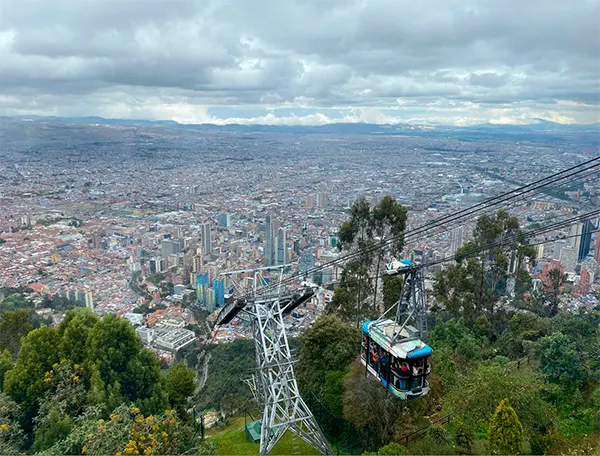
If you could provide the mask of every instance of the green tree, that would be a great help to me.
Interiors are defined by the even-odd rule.
[[[356,259],[346,265],[345,270],[351,268],[346,280],[342,276],[342,286],[352,287],[351,283],[357,288],[355,292],[357,296],[357,321],[361,320],[361,315],[378,311],[377,298],[381,265],[385,253],[394,256],[398,255],[402,250],[404,242],[403,235],[406,226],[407,216],[407,209],[387,194],[377,205],[372,207],[363,196],[354,202],[350,212],[350,219],[342,225],[339,232],[339,248],[345,250],[356,250],[359,254]],[[373,301],[370,307],[360,310],[362,302],[369,294],[373,289]],[[371,268],[375,269],[374,279],[369,278]],[[369,282],[368,287],[362,282]]]
[[[160,395],[162,387],[161,383],[163,380],[161,372],[160,364],[154,353],[146,349],[142,349],[126,364],[125,371],[118,376],[120,382],[122,386],[122,391],[126,398],[132,401],[140,399],[147,399],[153,396]],[[159,405],[162,410],[167,404]],[[152,413],[161,410],[152,410]],[[149,410],[143,409],[148,412]]]
[[[500,336],[497,341],[496,347],[500,353],[509,357],[515,359],[528,355],[526,348],[528,344],[532,344],[550,331],[547,319],[542,318],[533,313],[527,312],[521,312],[513,315],[509,321],[508,326]]]
[[[456,446],[457,446],[468,452],[470,451],[472,446],[476,439],[476,435],[474,427],[468,423],[467,424],[464,420],[454,424],[454,439]]]
[[[106,408],[109,410],[113,410],[126,401],[122,394],[121,387],[120,383],[115,380],[113,383],[108,386],[107,391],[107,395]]]
[[[344,320],[350,322],[354,322],[358,307],[357,304],[357,297],[348,287],[338,287],[334,292],[334,294],[328,306],[327,312],[335,314]]]
[[[403,276],[383,276],[383,285],[382,289],[383,295],[383,305],[386,310],[391,307],[398,301],[403,285]]]
[[[398,443],[392,442],[382,447],[377,451],[377,455],[395,456],[400,455],[404,455],[408,454],[406,448]]]
[[[85,308],[80,308],[67,311],[65,318],[58,327],[58,331],[61,336],[61,342],[59,348],[61,359],[67,359],[75,363],[81,363],[88,358],[87,347],[87,341],[89,333],[99,320],[92,310]]]
[[[90,380],[90,386],[87,395],[87,404],[90,406],[104,406],[106,402],[106,396],[105,385],[100,376],[100,374],[97,368],[93,363],[90,366],[91,375]]]
[[[488,432],[488,439],[489,449],[491,454],[506,455],[513,455],[520,454],[522,449],[523,437],[523,431],[522,426],[517,415],[507,399],[503,399],[498,406],[491,420]]]
[[[407,209],[390,196],[386,195],[373,209],[371,215],[374,233],[378,242],[378,248],[376,258],[375,279],[373,303],[373,309],[377,308],[377,293],[379,286],[380,269],[384,254],[387,251],[391,256],[396,256],[401,252],[404,245],[404,232],[407,220]]]
[[[585,371],[575,343],[567,336],[560,332],[541,338],[539,341],[541,348],[541,358],[540,356],[541,369],[550,382],[563,385],[567,387],[571,385],[581,385],[585,378]]]
[[[340,288],[347,290],[344,296],[344,301],[339,308],[334,308],[335,312],[342,318],[347,321],[354,321],[358,328],[363,319],[373,316],[373,309],[370,309],[364,302],[366,298],[372,290],[372,282],[369,276],[369,267],[359,260],[352,260],[347,262],[344,268],[340,282]],[[336,301],[332,301],[331,306],[338,305],[338,297]],[[348,298],[355,302],[353,306]]]
[[[25,336],[33,329],[29,321],[29,314],[27,310],[21,309],[15,311],[5,312],[0,319],[0,350],[6,349],[15,357],[19,351],[21,343],[21,338]]]
[[[182,361],[169,368],[166,377],[166,390],[168,395],[170,407],[177,411],[180,416],[184,416],[186,407],[187,398],[193,394],[195,389],[194,374],[190,369],[186,368]]]
[[[558,306],[560,302],[560,297],[561,289],[566,279],[566,275],[564,275],[560,269],[553,268],[548,273],[548,282],[546,286],[545,285],[545,290],[550,300],[550,306],[549,313],[551,317],[556,315],[558,312]]]
[[[434,294],[439,307],[448,314],[463,316],[468,322],[483,312],[487,312],[492,318],[498,300],[505,294],[508,279],[512,276],[508,272],[510,263],[514,261],[516,271],[520,271],[526,261],[535,262],[535,249],[525,243],[525,239],[517,218],[500,209],[496,215],[484,214],[478,218],[472,239],[456,252],[457,265],[447,269],[439,274],[434,287]],[[522,273],[518,272],[511,277],[518,278],[520,290],[526,280]]]
[[[130,324],[125,320],[112,315],[105,315],[89,332],[87,343],[88,361],[95,363],[105,384],[112,384],[116,381],[124,385],[124,378],[130,362],[135,361],[141,349],[141,342]],[[130,391],[130,395],[134,397],[138,394],[134,391]],[[131,370],[135,370],[135,366],[131,366]],[[140,385],[132,385],[132,389]]]
[[[461,382],[447,394],[445,404],[448,410],[453,413],[456,419],[480,426],[487,424],[489,418],[501,400],[507,398],[521,417],[525,432],[529,435],[547,431],[555,426],[556,418],[556,412],[550,403],[545,402],[543,394],[546,387],[540,374],[522,370],[511,370],[506,366],[494,364],[480,364]]]
[[[322,395],[322,402],[335,417],[339,418],[343,418],[343,405],[344,383],[344,378],[347,372],[348,371],[327,371],[325,375],[325,382]]]
[[[72,428],[71,418],[65,413],[60,411],[56,408],[52,408],[49,413],[46,420],[39,426],[35,430],[35,438],[32,450],[37,453],[45,450],[49,448],[57,442],[68,436]]]
[[[306,393],[313,393],[320,397],[325,383],[326,371],[343,371],[358,354],[360,350],[360,331],[345,323],[335,316],[322,316],[316,320],[312,327],[306,330],[300,338],[300,346],[299,359],[296,367],[296,371],[300,388]]]
[[[201,454],[214,454],[215,450],[214,445],[209,441],[202,440],[201,435],[195,428],[181,421],[173,410],[167,410],[160,414],[147,416],[142,415],[138,408],[123,404],[111,412],[109,420],[100,419],[98,410],[90,409],[78,419],[69,435],[64,438],[47,450],[47,454]]]
[[[48,384],[44,381],[46,372],[52,370],[52,366],[59,361],[56,348],[59,344],[60,339],[56,328],[42,327],[30,332],[23,340],[14,368],[5,374],[4,385],[5,392],[18,403],[20,404],[24,412],[23,426],[26,431],[31,430],[33,417],[37,414],[38,402],[48,388]]]
[[[374,430],[380,438],[388,441],[393,438],[399,423],[404,416],[408,414],[408,407],[414,407],[425,403],[419,399],[407,404],[389,393],[381,384],[370,375],[365,375],[365,367],[357,361],[352,364],[344,382],[343,413],[345,419],[359,429],[366,430]]]
[[[8,395],[0,392],[0,454],[5,455],[16,455],[20,453],[24,440],[24,434],[19,423],[22,418],[22,413],[20,408],[17,403],[12,400]]]
[[[8,350],[3,350],[5,351],[0,351],[0,392],[3,391],[4,385],[4,378],[6,373],[14,367],[12,356]]]

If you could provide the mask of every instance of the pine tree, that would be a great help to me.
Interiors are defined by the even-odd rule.
[[[103,405],[106,401],[105,386],[100,376],[100,374],[96,366],[92,364],[91,370],[92,372],[90,384],[90,388],[88,392],[87,399],[88,405]]]
[[[510,405],[508,399],[503,399],[500,403],[492,417],[488,431],[488,439],[490,454],[503,455],[515,455],[521,452],[523,440],[523,428],[515,411]]]

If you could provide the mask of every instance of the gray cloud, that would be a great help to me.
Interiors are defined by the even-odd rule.
[[[287,106],[398,109],[409,100],[425,105],[437,101],[471,101],[490,110],[508,106],[518,110],[566,108],[591,121],[599,105],[600,43],[600,0],[591,0],[389,0],[206,0],[1,0],[0,5],[0,113],[15,113],[14,101],[41,110],[62,110],[70,99],[83,99],[85,109],[102,111],[123,103],[123,94],[131,94],[129,105],[133,112],[145,103],[155,103],[148,110],[158,112],[170,103],[197,106],[227,106],[254,105]],[[573,107],[576,103],[588,105],[586,117]]]

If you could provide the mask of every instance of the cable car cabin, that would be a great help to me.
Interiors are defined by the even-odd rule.
[[[393,343],[394,331],[400,330],[400,326],[391,319],[376,321],[368,321],[362,324],[363,338],[361,356],[361,361],[369,373],[379,380],[386,388],[398,398],[402,400],[416,398],[429,393],[428,375],[430,371],[429,357],[432,353],[432,349],[417,337],[418,333],[414,327],[406,325]]]

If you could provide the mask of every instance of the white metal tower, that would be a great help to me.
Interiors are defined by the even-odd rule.
[[[256,373],[248,383],[258,403],[264,407],[261,425],[260,456],[267,455],[287,430],[291,431],[323,454],[332,454],[328,443],[310,410],[300,395],[293,367],[293,361],[285,329],[284,316],[313,296],[313,290],[309,288],[300,292],[263,296],[254,295],[244,300],[238,300],[224,307],[216,321],[217,325],[226,324],[239,314],[239,317],[251,321],[256,352]],[[235,274],[252,272],[255,276],[254,284],[261,271],[282,269],[286,266],[278,266],[251,270],[235,271],[223,274],[231,277]]]

